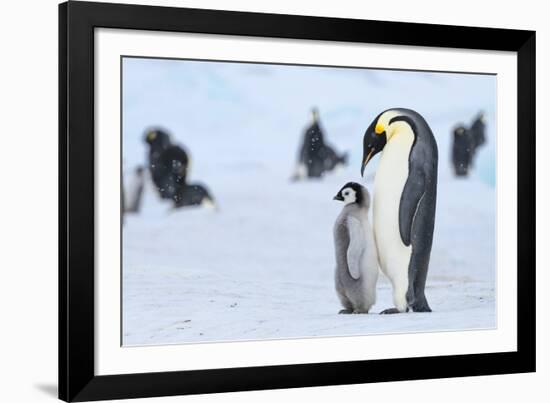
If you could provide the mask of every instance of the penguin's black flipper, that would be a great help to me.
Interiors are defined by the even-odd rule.
[[[425,192],[425,178],[424,174],[420,169],[415,173],[409,173],[408,178],[403,190],[400,201],[399,214],[399,224],[400,234],[403,242],[406,246],[410,245],[412,240],[411,238],[413,222],[415,216],[420,202]]]
[[[427,276],[427,271],[429,260],[429,253],[425,253],[426,245],[431,249],[431,233],[425,233],[425,221],[421,220],[419,225],[415,226],[415,218],[419,210],[421,215],[425,213],[426,203],[430,204],[430,193],[426,193],[426,185],[430,186],[426,179],[426,175],[422,169],[417,169],[415,173],[410,173],[401,196],[399,214],[399,223],[400,233],[402,240],[405,245],[410,246],[413,242],[412,234],[414,226],[415,236],[421,236],[414,239],[414,248],[408,270],[409,286],[406,295],[407,302],[414,312],[432,312],[424,294],[424,289]],[[427,199],[423,201],[425,194]],[[433,230],[433,221],[431,229]]]

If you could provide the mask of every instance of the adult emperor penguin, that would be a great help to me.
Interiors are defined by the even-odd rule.
[[[295,173],[290,180],[299,180],[307,178],[320,178],[328,172],[332,171],[339,166],[343,166],[347,164],[347,153],[340,154],[331,146],[325,140],[325,134],[320,123],[318,110],[314,107],[311,112],[312,117],[312,121],[310,125],[306,130],[304,134],[302,144],[299,151],[298,162]]]
[[[435,217],[437,184],[438,152],[436,141],[430,128],[422,116],[413,110],[396,108],[385,111],[378,115],[366,131],[363,141],[363,160],[361,168],[362,175],[367,164],[377,152],[382,152],[375,176],[373,208],[373,219],[374,233],[381,269],[392,282],[394,308],[383,310],[383,314],[406,312],[410,308],[416,312],[431,312],[424,293],[432,244]]]
[[[458,125],[453,131],[452,160],[456,176],[467,176],[471,167],[475,147],[473,139],[470,133],[463,125]]]
[[[185,185],[187,176],[189,172],[190,158],[186,150],[182,147],[172,142],[168,133],[163,130],[157,129],[146,131],[145,141],[149,147],[149,169],[152,180],[159,194],[162,199],[174,199],[181,187]]]
[[[339,312],[344,314],[355,313],[367,313],[376,300],[376,285],[378,277],[378,261],[372,230],[368,220],[368,214],[370,203],[370,196],[366,188],[355,182],[349,182],[338,192],[334,200],[344,201],[345,206],[336,221],[333,229],[336,261],[335,280],[335,286],[337,294],[344,309]]]
[[[474,143],[474,154],[480,146],[484,145],[486,141],[486,121],[484,112],[479,112],[472,124],[469,131],[470,131],[473,143]]]

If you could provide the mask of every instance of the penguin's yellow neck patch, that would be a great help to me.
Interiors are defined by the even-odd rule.
[[[401,115],[397,111],[393,110],[389,110],[382,114],[378,120],[375,129],[375,133],[378,134],[385,133],[387,142],[389,142],[392,138],[401,133],[412,133],[414,139],[414,134],[411,127],[407,122],[399,120],[394,122],[390,124],[391,120]]]
[[[388,140],[389,140],[391,136],[393,131],[390,125],[390,120],[399,115],[397,112],[390,110],[382,114],[379,118],[375,127],[375,134],[379,135],[385,132]]]

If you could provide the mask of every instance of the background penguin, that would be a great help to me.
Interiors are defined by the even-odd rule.
[[[380,266],[392,283],[395,308],[386,309],[381,313],[395,313],[408,311],[408,306],[417,312],[431,312],[424,292],[428,269],[433,237],[436,203],[438,151],[436,141],[430,128],[422,116],[416,112],[408,109],[391,109],[379,114],[366,131],[363,141],[363,162],[361,168],[362,175],[365,167],[376,153],[383,151],[376,171],[373,207],[373,226]]]
[[[460,125],[454,129],[453,134],[452,157],[452,161],[456,176],[467,176],[471,165],[475,144],[474,146],[474,141],[469,131],[464,126]]]
[[[336,151],[331,147],[329,145],[325,145],[319,152],[321,158],[323,162],[325,172],[335,169],[340,166],[344,166],[347,164],[348,154],[345,152],[340,155],[338,155]]]
[[[480,112],[476,117],[471,126],[469,132],[472,139],[473,145],[473,156],[480,146],[484,145],[486,141],[486,137],[485,132],[486,130],[485,117],[483,112]]]
[[[149,168],[153,182],[162,199],[173,199],[178,191],[185,183],[189,167],[189,158],[187,152],[181,147],[171,143],[170,136],[165,132],[161,130],[153,130],[146,133],[145,140],[149,147]]]
[[[141,203],[144,187],[144,169],[142,166],[138,166],[135,170],[133,174],[127,191],[125,192],[124,211],[128,213],[137,213],[140,211]]]
[[[337,294],[344,308],[338,313],[367,313],[376,300],[376,284],[378,277],[378,260],[372,230],[368,221],[368,213],[370,202],[370,197],[366,188],[354,182],[348,182],[333,199],[342,201],[346,204],[338,217],[333,228],[336,261],[335,284]]]
[[[208,206],[215,207],[215,203],[213,198],[207,188],[201,184],[197,183],[191,183],[181,187],[175,197],[175,202],[174,207],[179,208],[179,207],[194,206]]]
[[[315,107],[312,111],[312,123],[305,132],[302,145],[299,154],[297,171],[293,177],[292,180],[302,179],[306,177],[311,178],[320,178],[324,173],[332,170],[340,164],[345,165],[347,161],[347,154],[340,155],[329,145],[325,143],[324,134],[320,126],[318,112]]]

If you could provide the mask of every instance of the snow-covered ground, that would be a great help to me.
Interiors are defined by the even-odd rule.
[[[193,158],[191,180],[206,183],[219,203],[219,210],[189,208],[175,211],[157,198],[150,185],[146,189],[143,212],[127,218],[123,230],[123,344],[130,345],[346,335],[419,331],[426,332],[495,327],[495,264],[494,115],[495,79],[489,76],[270,66],[125,59],[123,153],[125,173],[146,160],[142,138],[145,128],[161,124],[189,149]],[[438,201],[435,235],[426,294],[434,313],[393,315],[337,315],[340,307],[333,287],[334,264],[332,226],[343,204],[331,199],[343,184],[353,179],[366,185],[371,192],[376,160],[369,164],[366,179],[359,178],[363,131],[378,112],[392,106],[410,107],[424,114],[436,135],[440,151]],[[350,166],[319,181],[293,183],[289,181],[302,131],[307,123],[309,107],[318,106],[328,139],[337,149],[350,151]],[[468,122],[481,108],[487,112],[489,143],[482,151],[471,179],[454,179],[449,165],[450,130],[458,121]],[[374,314],[392,305],[390,284],[381,276]]]

